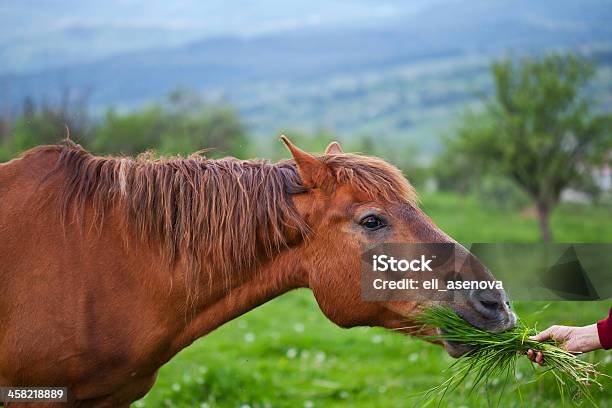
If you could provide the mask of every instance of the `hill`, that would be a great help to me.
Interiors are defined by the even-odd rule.
[[[577,4],[572,1],[472,1],[467,8],[463,2],[443,0],[409,13],[405,10],[386,17],[345,25],[324,24],[249,36],[234,35],[208,38],[178,46],[169,46],[115,54],[97,60],[41,69],[34,72],[19,72],[0,76],[0,89],[4,89],[5,99],[15,110],[26,96],[55,101],[64,89],[89,93],[93,110],[99,112],[111,105],[121,109],[130,109],[158,99],[171,90],[180,87],[198,89],[210,102],[235,104],[255,134],[268,136],[283,128],[311,130],[325,128],[345,136],[367,135],[412,141],[428,153],[435,149],[436,143],[425,136],[436,134],[447,127],[454,114],[476,101],[475,94],[488,90],[487,67],[491,59],[505,54],[516,55],[538,54],[555,49],[573,49],[590,55],[602,64],[600,82],[593,89],[601,101],[602,110],[610,108],[610,60],[612,29],[608,23],[612,14],[611,1],[590,0]],[[390,2],[401,10],[400,3]]]

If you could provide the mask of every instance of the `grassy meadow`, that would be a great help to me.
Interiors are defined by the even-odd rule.
[[[156,385],[145,398],[135,403],[136,407],[381,407],[402,407],[423,406],[424,402],[418,394],[442,382],[448,376],[444,371],[453,361],[442,348],[378,328],[356,328],[348,330],[337,328],[323,316],[309,291],[297,290],[276,299],[229,323],[185,349],[160,370]],[[422,206],[438,225],[458,240],[466,242],[538,242],[537,222],[517,211],[479,203],[476,199],[448,194],[435,194],[422,197]],[[553,377],[546,376],[543,381],[529,383],[544,369],[534,366],[526,359],[520,364],[517,379],[523,404],[515,384],[504,385],[500,379],[491,378],[489,385],[470,392],[469,383],[445,397],[440,407],[559,407],[561,402]],[[552,220],[556,240],[560,242],[612,242],[612,212],[611,208],[576,205],[563,205],[555,211]],[[513,305],[519,316],[542,329],[552,324],[585,325],[604,317],[611,301],[595,302],[520,303]],[[584,357],[600,364],[600,370],[612,376],[612,352],[598,351]],[[612,406],[612,380],[606,379],[604,391],[596,390],[594,394],[601,407]]]

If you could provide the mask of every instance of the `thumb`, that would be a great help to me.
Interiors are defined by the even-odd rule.
[[[534,340],[540,342],[544,341],[550,338],[551,336],[552,331],[551,328],[549,328],[533,336],[528,337],[532,340]]]

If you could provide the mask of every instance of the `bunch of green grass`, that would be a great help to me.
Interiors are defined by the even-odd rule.
[[[440,335],[426,336],[430,340],[443,340],[470,345],[473,349],[461,357],[451,366],[452,376],[425,394],[442,400],[447,393],[455,389],[473,374],[473,383],[471,391],[480,385],[486,386],[489,379],[500,377],[504,380],[504,388],[510,378],[516,378],[516,364],[518,359],[530,349],[541,351],[547,369],[540,377],[549,373],[555,377],[562,401],[567,396],[586,399],[597,407],[591,393],[591,386],[602,386],[598,381],[600,374],[593,364],[580,359],[563,349],[554,341],[537,342],[528,338],[538,333],[535,329],[526,327],[520,320],[514,329],[498,333],[492,333],[478,329],[457,315],[452,309],[445,307],[436,307],[425,310],[418,319],[418,323],[440,329]],[[517,383],[517,391],[522,402],[521,390]]]

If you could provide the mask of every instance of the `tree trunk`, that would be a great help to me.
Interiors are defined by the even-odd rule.
[[[548,203],[544,202],[537,202],[536,205],[538,215],[539,225],[541,236],[543,242],[548,243],[552,241],[552,233],[550,229],[550,223],[549,223],[551,207]]]

